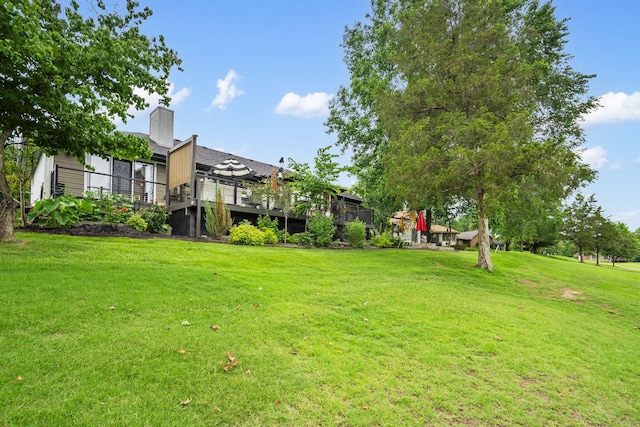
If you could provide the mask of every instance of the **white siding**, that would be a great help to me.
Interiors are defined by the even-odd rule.
[[[31,180],[31,199],[30,203],[33,204],[40,199],[41,188],[42,189],[43,197],[41,198],[49,198],[51,194],[51,173],[53,170],[53,157],[42,155]]]

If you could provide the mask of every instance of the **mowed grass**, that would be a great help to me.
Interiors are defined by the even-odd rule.
[[[640,271],[580,264],[570,259],[548,258],[522,253],[491,253],[497,271],[489,273],[474,268],[476,253],[407,250],[312,250],[272,247],[256,248],[185,241],[79,237],[18,233],[20,243],[0,244],[0,426],[70,425],[189,426],[424,426],[487,425],[565,426],[640,425]]]

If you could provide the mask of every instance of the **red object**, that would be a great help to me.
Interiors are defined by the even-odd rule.
[[[427,231],[427,228],[422,209],[420,210],[417,215],[416,224],[416,231],[420,231],[425,232]]]

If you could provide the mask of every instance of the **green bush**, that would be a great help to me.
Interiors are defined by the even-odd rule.
[[[153,233],[162,234],[166,233],[169,227],[167,220],[170,214],[163,205],[154,204],[151,208],[146,208],[141,210],[137,213],[140,217],[146,221],[147,225],[146,231]]]
[[[260,215],[257,220],[257,228],[264,232],[265,231],[270,229],[276,234],[278,230],[278,219],[276,218],[271,219],[269,215],[265,214],[266,215]]]
[[[299,233],[294,233],[296,234],[289,235],[287,239],[287,242],[291,244],[299,244],[301,234]]]
[[[132,227],[138,231],[146,231],[148,226],[147,222],[140,216],[136,214],[128,218],[127,223],[127,224],[132,226]]]
[[[132,216],[134,212],[131,205],[127,203],[124,203],[120,205],[112,205],[104,215],[104,222],[111,223],[127,223],[127,220]]]
[[[51,227],[56,228],[69,227],[77,223],[94,212],[94,205],[85,199],[78,199],[70,195],[65,195],[52,199],[40,199],[29,212],[27,219],[31,223],[36,222],[45,227]]]
[[[346,225],[345,234],[345,239],[352,247],[356,248],[360,248],[364,247],[366,236],[366,228],[365,223],[358,218],[356,220],[351,222]]]
[[[229,242],[251,246],[264,246],[265,242],[265,233],[254,226],[246,223],[242,223],[232,227],[230,230]]]
[[[393,241],[389,239],[388,235],[383,234],[381,235],[377,235],[372,237],[371,240],[371,244],[377,247],[382,248],[389,248],[393,247]]]
[[[296,235],[298,236],[297,243],[298,245],[304,247],[311,247],[314,245],[314,241],[312,237],[307,233],[301,233]]]
[[[333,216],[326,216],[323,214],[319,214],[312,216],[309,220],[309,226],[308,224],[309,235],[312,239],[315,245],[321,247],[325,247],[329,245],[333,242],[333,237],[336,231],[336,226],[334,225]]]
[[[128,197],[120,194],[113,194],[102,192],[88,191],[84,193],[84,200],[94,206],[93,213],[87,217],[81,219],[85,220],[96,221],[101,221],[109,223],[126,223],[129,217],[135,213]]]
[[[269,215],[260,215],[256,221],[258,229],[264,232],[270,230],[275,234],[277,241],[273,243],[284,242],[285,236],[285,231],[278,228],[279,222],[277,218],[271,219]],[[271,244],[268,240],[272,237],[268,237],[266,243]]]
[[[265,240],[265,244],[277,244],[278,242],[278,237],[274,231],[269,228],[263,231]]]
[[[458,243],[460,244],[455,244],[451,246],[456,250],[465,250],[467,247],[467,245],[463,243]]]

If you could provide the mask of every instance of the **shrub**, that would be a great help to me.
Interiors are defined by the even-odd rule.
[[[127,221],[133,214],[133,210],[130,204],[125,203],[121,205],[112,205],[109,209],[104,216],[104,222],[111,223],[127,223]]]
[[[132,227],[138,231],[146,231],[148,226],[148,223],[140,216],[136,214],[128,218],[127,223],[127,224],[132,226]]]
[[[40,199],[29,212],[27,218],[28,222],[36,222],[45,227],[52,227],[56,228],[69,227],[77,223],[83,218],[93,213],[94,208],[91,203],[83,199],[78,199],[70,195],[66,195],[51,199]]]
[[[293,244],[299,244],[301,234],[299,233],[295,233],[295,234],[288,236],[287,241],[288,243]]]
[[[467,247],[467,245],[463,243],[457,243],[451,246],[456,250],[465,250]]]
[[[309,220],[309,226],[308,224],[309,235],[317,246],[321,247],[325,247],[332,243],[336,228],[333,221],[333,216],[326,216],[322,214],[313,215]]]
[[[242,244],[250,246],[263,246],[265,243],[265,233],[260,230],[256,227],[252,225],[243,223],[239,225],[231,227],[230,231],[229,242],[238,244]]]
[[[229,209],[224,202],[220,188],[218,188],[216,192],[216,199],[212,208],[208,200],[205,203],[205,228],[214,239],[221,239],[224,234],[232,228],[232,220]]]
[[[278,242],[278,237],[274,231],[269,228],[263,231],[265,240],[265,244],[277,244]]]
[[[276,218],[271,219],[269,215],[260,215],[257,220],[257,226],[261,231],[272,230],[276,234],[278,230],[278,219]]]
[[[169,225],[167,224],[167,220],[170,214],[163,205],[154,204],[151,208],[146,208],[141,210],[137,213],[140,217],[146,221],[147,225],[146,231],[153,233],[162,234],[166,232],[169,228]]]
[[[371,244],[377,247],[382,248],[390,248],[393,246],[393,242],[384,234],[380,235],[377,235],[371,238]]]
[[[364,223],[357,217],[356,220],[351,222],[346,225],[345,234],[345,239],[352,247],[356,248],[360,248],[364,247],[365,240],[366,236],[366,227]]]
[[[292,243],[290,240],[290,234],[285,232],[284,230],[278,230],[278,231],[276,234],[278,238],[278,241],[282,243],[283,242]]]
[[[313,238],[308,234],[310,233],[302,233],[298,234],[298,240],[297,244],[300,246],[305,247],[309,247],[313,246],[314,242]]]

